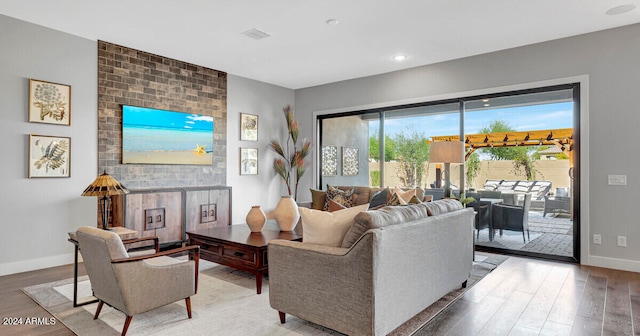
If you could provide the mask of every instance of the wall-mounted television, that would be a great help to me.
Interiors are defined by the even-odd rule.
[[[122,105],[122,164],[178,164],[201,165],[212,165],[213,151],[213,136],[214,124],[213,117],[209,116],[133,106]]]

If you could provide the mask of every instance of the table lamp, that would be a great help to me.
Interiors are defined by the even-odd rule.
[[[110,196],[125,194],[129,193],[128,189],[105,171],[104,173],[99,176],[86,188],[82,194],[82,196],[96,196],[101,197],[100,201],[102,213],[102,228],[109,231],[108,224],[109,217],[107,209],[109,208],[111,200]]]
[[[450,182],[451,184],[450,173],[450,163],[464,163],[464,143],[460,141],[441,141],[439,142],[432,142],[430,146],[430,162],[439,163],[444,163],[445,182],[444,191],[444,197],[452,197]]]

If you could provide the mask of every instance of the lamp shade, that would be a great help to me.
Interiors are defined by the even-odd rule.
[[[430,146],[430,162],[455,163],[464,163],[464,143],[460,141],[441,141],[437,142],[432,142]]]
[[[105,172],[99,176],[86,188],[82,194],[82,196],[107,196],[125,194],[129,193],[128,189],[110,175]]]

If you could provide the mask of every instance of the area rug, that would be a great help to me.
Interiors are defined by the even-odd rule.
[[[341,335],[340,333],[289,315],[285,324],[280,324],[277,312],[270,307],[268,295],[268,278],[263,282],[262,295],[255,294],[255,276],[223,266],[201,260],[198,294],[191,298],[193,318],[188,320],[183,300],[134,317],[129,328],[128,335],[297,335]],[[52,314],[58,322],[62,323],[78,335],[120,335],[125,319],[124,314],[105,305],[98,320],[93,319],[97,303],[74,308],[72,304],[73,292],[73,279],[59,281],[24,288],[23,292]],[[467,288],[454,290],[394,331],[390,335],[409,335],[416,331],[507,258],[499,255],[477,253],[472,272]],[[78,291],[79,297],[90,296],[91,290],[88,278],[84,276],[79,278]]]

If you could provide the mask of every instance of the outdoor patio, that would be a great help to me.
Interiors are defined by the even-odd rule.
[[[506,249],[534,252],[562,256],[573,256],[573,222],[568,215],[556,215],[548,214],[544,218],[542,211],[529,211],[529,221],[530,239],[523,243],[522,232],[510,231],[504,230],[502,237],[496,230],[493,241],[489,241],[489,229],[480,230],[479,236],[476,241],[476,245]]]

